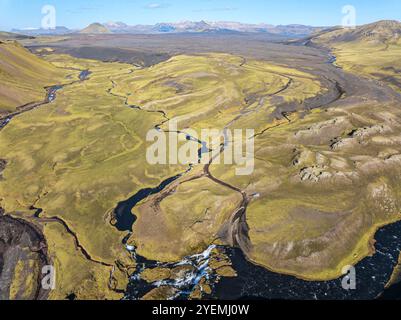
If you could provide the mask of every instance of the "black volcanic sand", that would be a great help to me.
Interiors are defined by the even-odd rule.
[[[282,45],[278,42],[289,40],[285,37],[266,34],[180,34],[146,35],[114,34],[85,35],[81,34],[70,35],[62,41],[58,41],[56,36],[54,43],[47,41],[44,45],[36,40],[25,40],[24,45],[31,49],[35,49],[43,47],[52,47],[56,53],[67,53],[79,58],[86,58],[104,61],[117,61],[150,66],[169,59],[172,56],[180,54],[195,54],[213,52],[221,52],[247,56],[258,59],[267,59],[278,62],[294,62],[304,60],[315,60],[316,56],[323,56],[318,51],[310,48]]]
[[[274,273],[248,262],[241,251],[237,249],[227,248],[227,253],[233,262],[233,268],[239,273],[237,278],[223,278],[215,287],[213,297],[220,299],[228,300],[235,299],[279,299],[302,300],[367,300],[376,299],[384,291],[387,284],[397,263],[401,249],[401,221],[380,229],[376,234],[376,253],[371,257],[367,257],[355,266],[356,272],[356,290],[345,290],[342,286],[342,278],[336,280],[321,282],[312,282],[298,279],[292,276]],[[400,293],[400,284],[391,291],[386,292],[382,298],[394,299],[396,293]]]
[[[144,67],[148,67],[170,59],[172,57],[166,53],[162,53],[144,52],[133,50],[128,49],[116,48],[85,46],[86,47],[70,48],[64,48],[56,49],[55,53],[61,53],[68,54],[72,56],[77,58],[88,59],[92,59],[101,61],[106,62],[119,62],[128,63]]]

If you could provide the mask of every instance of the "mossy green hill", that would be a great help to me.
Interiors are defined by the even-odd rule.
[[[30,52],[17,42],[13,41],[0,42],[0,115],[15,111],[16,108],[32,102],[40,102],[44,100],[46,95],[45,87],[62,83],[67,81],[66,77],[69,71],[59,69],[50,63],[39,58]]]

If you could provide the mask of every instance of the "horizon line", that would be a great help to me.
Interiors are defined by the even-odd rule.
[[[283,24],[271,24],[266,22],[252,23],[244,22],[233,20],[208,20],[204,19],[198,20],[183,20],[169,21],[165,21],[159,22],[152,24],[132,24],[126,23],[122,21],[111,21],[103,22],[95,21],[86,25],[82,27],[76,28],[71,28],[66,25],[58,25],[54,28],[44,29],[41,27],[29,27],[21,28],[13,27],[9,29],[0,29],[0,31],[7,32],[11,32],[14,30],[23,31],[46,30],[54,30],[57,28],[66,28],[72,31],[81,30],[93,24],[99,23],[97,24],[105,25],[115,23],[122,23],[128,26],[126,27],[145,26],[154,26],[160,24],[174,24],[187,22],[200,23],[198,22],[213,23],[237,23],[245,25],[255,25],[253,26],[263,25],[275,27],[282,26],[304,26],[318,28],[329,28],[338,27],[341,25],[318,25],[297,23]],[[394,21],[401,22],[397,19],[380,19],[370,22],[361,24],[357,24],[357,26],[361,26],[382,21]]]

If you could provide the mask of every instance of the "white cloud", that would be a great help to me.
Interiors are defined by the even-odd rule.
[[[168,4],[160,3],[152,3],[148,4],[145,8],[150,9],[157,9],[164,8],[168,7]]]

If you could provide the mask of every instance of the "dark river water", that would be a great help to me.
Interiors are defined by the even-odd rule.
[[[132,232],[133,225],[136,220],[136,216],[132,212],[136,205],[150,196],[157,194],[164,190],[168,186],[186,173],[192,170],[193,164],[191,164],[186,172],[166,179],[158,186],[154,188],[146,188],[141,190],[134,195],[128,199],[119,203],[118,204],[114,211],[114,217],[117,222],[114,226],[120,231],[125,231]],[[206,143],[199,140],[189,135],[186,135],[186,139],[197,143],[201,146],[198,152],[198,162],[200,162],[202,158],[203,154],[211,152],[207,147]],[[177,132],[183,134],[183,132]]]
[[[397,264],[401,248],[401,221],[380,229],[376,234],[376,253],[371,257],[367,257],[355,266],[356,272],[356,290],[345,290],[342,286],[342,278],[336,280],[321,282],[312,282],[301,280],[291,276],[275,273],[254,265],[246,260],[242,252],[238,249],[227,248],[227,252],[231,259],[234,267],[238,274],[238,278],[224,278],[214,287],[214,297],[221,299],[242,299],[250,298],[265,299],[330,300],[334,299],[345,300],[365,300],[375,299],[382,293],[392,274],[394,268]],[[386,292],[383,297],[395,298]],[[397,292],[400,293],[400,285]]]
[[[80,81],[82,81],[87,80],[89,76],[92,73],[88,70],[85,70],[81,71],[81,72],[79,76]]]
[[[284,300],[369,300],[376,299],[382,294],[382,299],[400,299],[400,285],[384,290],[397,263],[401,247],[401,221],[380,229],[375,236],[376,242],[375,247],[377,252],[371,257],[367,257],[355,266],[356,274],[356,290],[347,290],[342,287],[343,278],[330,281],[305,281],[292,276],[276,273],[250,263],[239,249],[212,245],[202,253],[187,257],[175,263],[165,263],[149,260],[136,255],[136,248],[127,246],[137,263],[137,269],[131,276],[125,299],[139,299],[151,290],[158,287],[165,286],[173,287],[178,291],[169,299],[187,299],[201,280],[205,280],[213,289],[213,293],[204,297],[210,299],[230,300],[249,299]],[[229,257],[238,276],[234,278],[219,278],[209,265],[210,255],[213,248],[217,248]],[[172,270],[178,266],[186,266],[191,268],[180,279],[157,281],[153,283],[148,283],[141,278],[141,274],[144,270],[160,267]]]
[[[62,89],[62,86],[56,85],[58,86],[54,86],[47,88],[47,93],[45,101],[41,103],[39,103],[32,108],[29,109],[25,111],[21,111],[21,112],[10,115],[2,119],[0,119],[0,130],[4,128],[5,126],[9,124],[14,117],[20,114],[45,104],[53,102],[56,98],[56,94],[58,90]]]

